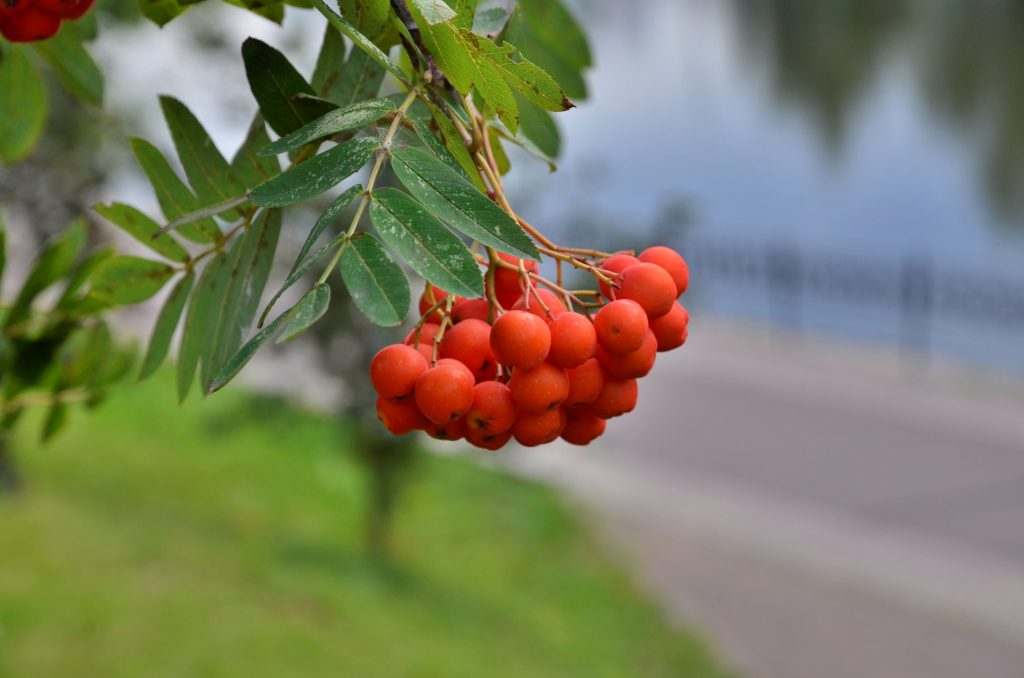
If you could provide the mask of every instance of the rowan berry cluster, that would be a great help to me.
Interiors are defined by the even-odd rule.
[[[651,371],[657,354],[683,346],[688,334],[688,312],[676,299],[687,290],[690,272],[680,253],[657,245],[636,256],[623,252],[592,261],[582,254],[558,251],[559,261],[587,270],[598,280],[600,291],[570,291],[538,275],[537,263],[491,252],[486,280],[487,298],[450,298],[446,292],[427,284],[419,304],[421,319],[401,344],[389,345],[376,354],[370,365],[370,377],[378,395],[377,414],[384,426],[397,436],[419,429],[440,440],[464,439],[482,449],[498,450],[512,439],[527,447],[562,440],[584,446],[604,433],[607,420],[632,411],[637,403],[639,379]]]
[[[0,0],[0,35],[12,42],[33,42],[49,39],[57,33],[63,20],[78,20],[93,6],[95,0]]]

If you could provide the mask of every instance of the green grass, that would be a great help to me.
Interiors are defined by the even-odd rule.
[[[29,489],[16,499],[0,499],[0,676],[34,677],[263,676],[510,676],[724,676],[698,640],[672,630],[609,561],[551,491],[460,460],[422,455],[399,511],[394,565],[382,568],[363,555],[361,535],[362,475],[345,446],[344,430],[337,422],[243,394],[237,389],[179,409],[171,404],[172,385],[161,379],[152,384],[126,389],[90,417],[79,414],[68,431],[44,450],[34,446],[26,429],[19,440],[19,456]]]

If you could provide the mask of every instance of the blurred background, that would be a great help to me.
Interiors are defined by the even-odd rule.
[[[1024,64],[1024,5],[1011,0],[641,0],[577,0],[570,4],[590,35],[595,59],[585,104],[559,118],[564,147],[557,172],[518,154],[509,179],[513,205],[557,241],[609,249],[665,244],[681,249],[692,268],[690,340],[643,381],[638,411],[614,423],[598,446],[509,451],[497,457],[413,441],[384,451],[359,428],[361,365],[390,336],[350,322],[347,308],[334,309],[318,335],[256,361],[243,386],[178,410],[169,377],[123,391],[53,445],[40,449],[27,433],[18,445],[26,488],[15,500],[0,500],[0,675],[480,675],[527,675],[1010,678],[1024,677]],[[71,215],[100,200],[124,199],[157,213],[124,139],[137,134],[170,149],[155,95],[172,93],[194,109],[224,151],[239,146],[254,110],[237,47],[250,34],[283,49],[303,72],[311,72],[323,27],[316,15],[291,9],[282,28],[224,6],[200,5],[164,30],[136,20],[129,5],[111,2],[93,50],[108,76],[105,114],[67,107],[52,120],[46,144],[28,163],[0,170],[0,198],[24,258]],[[121,317],[124,333],[146,336],[153,308]],[[297,248],[317,213],[296,216],[290,236]]]

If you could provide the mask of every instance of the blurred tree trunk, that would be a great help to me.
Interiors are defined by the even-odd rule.
[[[413,458],[413,446],[409,441],[398,439],[387,439],[369,434],[362,434],[360,443],[360,457],[366,467],[367,496],[364,521],[366,545],[369,554],[376,559],[389,560],[391,553],[393,519],[396,506],[406,473]]]
[[[22,487],[22,483],[8,438],[6,434],[0,432],[0,494],[12,494],[18,491]]]

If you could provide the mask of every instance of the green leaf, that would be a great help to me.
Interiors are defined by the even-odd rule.
[[[144,301],[157,293],[175,273],[175,268],[162,262],[131,256],[121,256],[106,260],[97,269],[92,278],[91,295],[103,301],[117,305],[135,304]]]
[[[165,359],[175,330],[179,322],[195,280],[194,271],[190,271],[181,278],[172,289],[166,300],[156,320],[143,362],[139,376],[140,381],[152,375]]]
[[[488,137],[495,163],[500,175],[505,175],[510,171],[511,167],[510,161],[501,143],[501,137],[496,126],[488,127]]]
[[[298,267],[298,263],[302,260],[326,229],[333,225],[334,221],[365,190],[362,185],[356,185],[346,190],[333,201],[317,220],[306,239],[296,259],[296,263],[293,267],[292,272]]]
[[[234,176],[228,163],[218,150],[204,128],[184,104],[173,98],[164,96],[159,99],[180,159],[186,174],[200,202],[201,207],[212,205],[232,199],[244,193],[245,189]]]
[[[33,44],[35,49],[46,59],[58,80],[67,91],[83,102],[98,106],[102,105],[104,85],[102,73],[84,46],[82,37],[75,22],[67,22],[53,38]]]
[[[44,444],[48,442],[66,426],[68,415],[68,407],[65,403],[55,402],[48,408],[47,415],[44,421],[41,435],[40,442]]]
[[[518,141],[525,139],[532,143],[539,152],[549,160],[557,158],[561,149],[561,140],[557,125],[552,115],[546,111],[517,95],[521,117],[520,135]]]
[[[317,96],[334,101],[334,97],[330,95],[345,71],[346,46],[342,35],[331,26],[327,24],[311,81],[311,85]],[[362,53],[361,50],[354,50],[353,53]]]
[[[149,142],[140,138],[131,138],[131,145],[138,162],[150,181],[165,217],[169,221],[203,208],[198,199],[173,170],[161,152]],[[221,235],[221,231],[211,217],[181,227],[178,231],[184,237],[194,242],[206,244],[215,242]]]
[[[237,375],[252,358],[261,347],[279,331],[283,324],[292,318],[295,313],[294,306],[280,315],[269,325],[257,333],[228,360],[210,383],[207,389],[208,394],[213,393],[221,389]]]
[[[312,267],[318,261],[328,252],[337,248],[349,236],[344,233],[338,235],[325,245],[312,254],[308,259],[297,261],[293,269],[288,276],[282,286],[266,306],[257,326],[262,327],[267,316],[281,296],[305,275]]]
[[[392,166],[396,175],[409,192],[436,216],[479,243],[522,258],[540,260],[540,255],[530,238],[512,218],[494,202],[482,194],[456,171],[424,150],[416,148],[400,148],[393,152]]]
[[[272,157],[264,157],[263,151],[271,144],[270,139],[266,131],[266,126],[261,115],[257,113],[251,125],[245,140],[231,161],[231,167],[236,177],[245,188],[249,189],[280,174],[281,170],[278,160]]]
[[[371,322],[384,327],[393,327],[402,323],[409,311],[411,293],[408,281],[400,266],[395,263],[376,239],[369,234],[361,234],[352,238],[344,250],[341,261],[341,274],[355,305]]]
[[[181,337],[177,369],[177,387],[179,402],[183,402],[187,396],[201,358],[212,340],[219,314],[218,305],[223,298],[231,270],[228,256],[220,251],[205,268],[197,283],[189,304]]]
[[[268,207],[278,207],[297,204],[326,191],[353,174],[366,164],[379,146],[379,142],[372,138],[356,138],[328,150],[291,168],[280,175],[256,187],[252,192],[252,199],[256,204]]]
[[[462,170],[463,174],[482,192],[486,192],[486,187],[463,139],[450,119],[438,108],[434,104],[429,105],[432,118],[440,131],[445,147]],[[440,158],[444,159],[443,154],[438,154]],[[428,145],[434,146],[428,141]]]
[[[314,90],[291,64],[284,55],[264,42],[250,37],[242,44],[242,55],[250,88],[265,120],[278,135],[286,135],[321,116],[330,109],[330,105],[319,100],[298,98],[299,94],[315,95]]]
[[[349,22],[331,8],[322,0],[312,0],[314,5],[327,19],[329,23],[352,41],[372,58],[389,71],[401,82],[411,88],[411,85],[403,72],[381,49]]]
[[[379,94],[386,71],[382,66],[369,55],[361,49],[352,49],[345,63],[340,75],[329,88],[325,96],[339,105],[346,106],[359,101],[375,97]],[[330,26],[327,30],[334,30]]]
[[[280,0],[225,0],[230,4],[249,10],[255,14],[278,24],[282,24],[284,17],[284,3]]]
[[[70,271],[85,245],[86,237],[85,222],[79,219],[75,221],[59,237],[48,244],[37,259],[5,319],[4,327],[9,327],[23,321],[29,316],[32,302],[38,294],[64,277]]]
[[[371,40],[375,44],[386,49],[386,45],[383,39],[388,32],[391,9],[389,0],[339,0],[337,4],[342,15],[353,24],[356,29]]]
[[[507,58],[507,53],[513,50],[508,47],[499,47],[486,38],[456,27],[448,21],[430,26],[416,10],[412,8],[421,29],[421,33],[428,48],[433,55],[438,65],[452,84],[462,93],[467,94],[474,88],[495,110],[505,125],[514,131],[518,128],[518,111],[513,94],[496,59],[502,57]]]
[[[311,142],[340,133],[359,129],[378,120],[395,109],[393,103],[388,99],[377,98],[356,103],[346,107],[333,110],[276,141],[261,151],[260,155],[270,156],[291,151]]]
[[[483,296],[483,281],[478,265],[466,245],[423,207],[407,195],[395,189],[385,188],[375,192],[370,207],[371,220],[386,244],[394,250],[418,273],[430,282],[454,294],[472,297]]]
[[[173,261],[181,263],[187,262],[190,258],[188,252],[168,234],[164,233],[154,238],[153,235],[159,230],[160,225],[134,207],[121,203],[112,203],[105,205],[101,204],[94,206],[95,211],[113,223],[139,242],[156,252]]]
[[[276,343],[281,344],[291,341],[300,336],[325,314],[329,307],[331,292],[329,285],[324,282],[316,286],[305,295],[294,308],[293,317]]]
[[[143,15],[162,28],[165,25],[188,9],[190,3],[179,2],[178,0],[138,0],[139,7]]]
[[[456,17],[451,21],[457,28],[471,30],[473,26],[477,8],[478,0],[455,0],[454,9]]]
[[[271,209],[261,213],[232,247],[229,282],[223,296],[217,304],[218,308],[216,326],[201,363],[201,379],[204,389],[224,362],[239,348],[245,330],[253,321],[269,275],[280,232],[281,222],[281,210]]]
[[[536,105],[546,110],[556,112],[570,109],[575,106],[568,99],[557,82],[544,70],[515,51],[512,43],[505,43],[501,48],[485,38],[479,38],[485,47],[496,61],[501,65],[503,76],[509,85]]]
[[[106,247],[95,251],[79,264],[74,269],[67,277],[67,282],[60,298],[54,308],[58,311],[74,314],[86,311],[94,302],[88,298],[78,298],[77,294],[86,282],[90,279],[97,268],[105,261],[115,256],[115,250],[111,247]]]
[[[524,56],[532,61],[555,79],[569,96],[575,99],[586,99],[587,87],[581,71],[592,65],[591,52],[584,33],[576,21],[559,0],[522,0],[508,21],[504,35],[506,40],[518,46]]]
[[[509,13],[504,7],[493,7],[476,14],[472,27],[473,31],[479,34],[487,36],[494,36],[500,33],[505,26],[509,19]],[[468,28],[465,26],[459,26],[462,28]]]
[[[417,9],[428,25],[433,25],[441,22],[450,20],[456,17],[456,12],[446,4],[440,0],[410,0],[411,4]]]
[[[48,102],[45,83],[29,58],[26,50],[20,46],[0,43],[0,161],[10,164],[22,159],[35,147],[45,127],[48,111]]]

